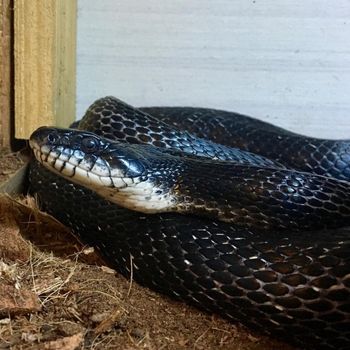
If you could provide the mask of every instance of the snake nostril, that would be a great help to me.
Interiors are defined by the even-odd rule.
[[[63,136],[61,139],[62,146],[63,145],[68,145],[70,144],[70,140],[69,136]]]

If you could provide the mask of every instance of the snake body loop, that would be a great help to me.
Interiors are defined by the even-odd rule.
[[[290,168],[332,177],[350,182],[350,140],[332,140],[303,136],[261,121],[236,113],[220,110],[200,108],[182,107],[149,107],[140,109],[163,122],[191,132],[198,137],[203,137],[213,141],[263,156],[281,163]]]
[[[140,174],[146,168],[149,179],[169,185],[172,174],[160,177],[148,170],[156,165],[157,173],[163,173],[170,163],[179,162],[177,169],[183,180],[182,187],[174,180],[179,197],[183,196],[186,203],[198,193],[206,208],[214,204],[210,213],[204,213],[196,206],[184,213],[157,213],[150,215],[124,208],[100,197],[97,193],[54,174],[36,162],[32,162],[30,176],[31,192],[37,194],[44,208],[58,219],[73,229],[83,240],[97,248],[123,274],[130,275],[130,256],[132,256],[134,277],[138,282],[192,304],[290,342],[302,348],[329,349],[346,349],[350,347],[350,234],[348,213],[349,196],[348,171],[350,165],[348,141],[331,141],[306,138],[246,117],[233,116],[232,120],[222,111],[186,108],[142,109],[155,117],[131,107],[112,97],[97,100],[89,109],[77,128],[94,132],[109,139],[136,144],[151,144],[164,150],[147,151],[147,146],[122,146],[96,136],[103,145],[103,152],[89,151],[94,145],[90,135],[82,148],[84,132],[64,131],[64,138],[59,130],[48,144],[59,144],[60,148],[50,151],[67,158],[60,164],[53,157],[38,155],[37,144],[48,139],[47,129],[33,133],[32,143],[39,160],[50,163],[57,173],[64,171],[66,160],[73,155],[63,150],[74,147],[86,169],[103,171],[103,160],[115,165],[114,151],[142,150],[138,157],[145,160],[140,163],[129,155],[121,158],[123,166],[127,163],[128,179]],[[293,140],[289,149],[277,150],[278,140]],[[221,138],[225,146],[214,143],[220,141],[221,127],[237,140]],[[238,221],[226,219],[232,212],[236,213],[241,210]],[[243,151],[227,147],[244,143]],[[178,113],[187,115],[187,123],[177,117]],[[305,173],[313,164],[317,174]],[[197,180],[205,173],[208,180],[201,183]],[[224,218],[216,214],[215,207],[224,212]],[[250,130],[245,138],[238,130]],[[206,131],[213,141],[205,141]],[[110,158],[101,158],[106,150]],[[259,156],[245,151],[259,151]],[[208,188],[221,190],[213,194]],[[179,129],[182,123],[186,131]],[[301,151],[298,145],[305,145]]]

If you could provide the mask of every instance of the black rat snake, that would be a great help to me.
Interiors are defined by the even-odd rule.
[[[96,100],[76,128],[90,131],[103,137],[84,132],[44,128],[37,131],[31,136],[31,145],[38,159],[50,169],[84,185],[75,184],[47,170],[36,162],[32,162],[30,175],[31,193],[37,194],[44,208],[68,226],[86,242],[96,247],[124,275],[130,274],[130,260],[133,265],[133,275],[138,282],[209,311],[214,312],[302,347],[320,349],[349,349],[350,342],[350,230],[347,226],[350,218],[350,142],[314,139],[301,136],[251,118],[228,112],[196,108],[143,108],[144,112],[133,108],[112,97]],[[126,207],[138,210],[129,210],[100,197],[97,192]],[[139,190],[136,194],[125,191],[133,186]],[[182,213],[160,213],[156,211],[178,211]],[[226,146],[198,138],[205,137]],[[106,165],[118,170],[105,170]],[[145,207],[150,214],[140,213]],[[126,143],[117,143],[108,140],[118,140]]]

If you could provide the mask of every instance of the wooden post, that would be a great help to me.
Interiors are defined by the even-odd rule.
[[[13,78],[12,45],[13,36],[12,27],[13,22],[12,9],[11,5],[12,1],[8,0],[0,0],[0,36],[1,40],[0,47],[0,147],[10,147],[11,127],[11,121],[13,109],[13,83],[12,78]]]
[[[44,125],[68,126],[75,118],[76,58],[76,0],[15,0],[15,19],[14,23],[15,31],[15,138],[28,138],[37,127]]]

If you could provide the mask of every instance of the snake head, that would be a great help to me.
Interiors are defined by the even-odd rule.
[[[31,147],[38,161],[47,167],[60,172],[64,176],[75,175],[70,165],[75,167],[75,171],[79,169],[87,171],[87,177],[94,174],[98,176],[131,177],[130,178],[141,176],[145,169],[142,163],[141,157],[133,150],[131,145],[128,145],[117,142],[112,142],[102,137],[90,132],[67,129],[45,127],[41,127],[32,134],[29,141]]]
[[[162,204],[158,197],[165,192],[154,183],[154,177],[150,176],[150,158],[147,146],[127,144],[109,140],[93,133],[79,130],[42,127],[33,132],[30,138],[29,143],[37,160],[48,169],[69,180],[93,190],[105,198],[133,209],[147,202],[151,212],[153,203]]]

